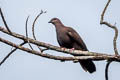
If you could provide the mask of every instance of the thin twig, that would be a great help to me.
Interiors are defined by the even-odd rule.
[[[28,34],[27,25],[29,17],[29,15],[26,20],[26,26],[25,24],[26,28],[25,26],[26,30],[26,38],[28,38]],[[29,41],[29,39],[27,39],[28,41],[27,40],[28,44],[32,50],[33,50],[32,46]]]
[[[37,40],[35,34],[35,30],[34,27],[35,29],[35,24],[37,20],[40,16],[41,15],[44,13],[47,13],[45,12],[47,11],[43,12],[43,10],[41,10],[41,11],[37,16],[34,21],[32,27],[33,38],[36,40]],[[39,47],[41,46],[37,46],[42,53],[44,51],[47,50],[49,49],[43,49]]]
[[[115,35],[113,41],[114,50],[116,57],[118,54],[118,52],[116,42],[118,35],[118,30],[116,26],[111,24],[106,21],[104,21],[104,16],[107,9],[111,1],[112,0],[108,0],[108,1],[101,15],[100,25],[101,24],[102,24],[106,25],[111,28],[114,29],[115,33]]]
[[[112,61],[108,61],[106,65],[105,72],[105,79],[108,80],[108,70],[109,66]]]
[[[14,49],[10,52],[8,54],[0,63],[0,67],[12,54],[12,53],[16,51],[18,49],[16,48]],[[26,42],[24,42],[20,44],[20,46],[24,45]]]
[[[0,9],[0,14],[2,18],[4,24],[10,34],[12,34],[11,31],[8,26],[5,19],[1,8]]]
[[[103,24],[104,19],[104,15],[107,9],[107,8],[109,5],[111,1],[112,0],[108,0],[108,1],[104,9],[103,10],[102,14],[101,15],[101,19],[100,24]]]

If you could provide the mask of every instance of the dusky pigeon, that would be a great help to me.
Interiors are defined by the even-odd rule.
[[[57,18],[53,18],[48,22],[51,23],[55,26],[56,30],[57,38],[57,40],[60,46],[62,47],[69,48],[69,49],[74,48],[76,50],[88,51],[88,50],[85,44],[82,39],[79,35],[73,28],[62,25],[64,24]],[[79,60],[79,62],[84,70],[90,72],[88,73],[92,73],[96,71],[96,69],[95,64],[91,61],[93,60]]]

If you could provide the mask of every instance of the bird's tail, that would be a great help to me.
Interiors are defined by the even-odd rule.
[[[92,73],[96,71],[96,69],[95,64],[91,61],[93,60],[80,60],[79,62],[84,70],[90,72],[88,73]]]

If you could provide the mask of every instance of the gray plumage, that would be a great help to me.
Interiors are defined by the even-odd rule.
[[[88,50],[85,44],[77,32],[72,28],[64,26],[61,21],[57,18],[54,18],[50,20],[49,23],[52,23],[55,27],[56,28],[57,40],[60,46],[62,47],[69,48],[69,49],[73,48],[77,50],[88,51]],[[84,70],[89,72],[92,73],[97,70],[96,69],[96,68],[93,62],[91,61],[93,60],[79,60],[79,62]]]

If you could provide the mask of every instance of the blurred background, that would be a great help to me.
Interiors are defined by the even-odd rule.
[[[37,40],[57,46],[59,46],[56,39],[56,34],[55,29],[53,25],[48,23],[48,22],[51,18],[56,17],[60,19],[66,26],[69,26],[75,29],[80,35],[86,44],[89,50],[89,51],[105,53],[113,54],[114,53],[113,46],[113,42],[114,30],[105,26],[105,25],[100,26],[100,18],[102,11],[104,7],[107,2],[107,0],[0,0],[0,7],[1,7],[9,27],[12,31],[20,34],[25,35],[25,23],[27,16],[30,16],[28,24],[28,29],[29,35],[32,39],[32,24],[35,18],[40,12],[42,10],[47,12],[46,14],[42,14],[38,20],[37,21],[35,27],[35,32],[37,39]],[[105,69],[106,61],[95,61],[96,66],[97,70],[95,73],[91,74],[88,73],[83,70],[79,64],[80,63],[66,62],[62,62],[54,60],[48,59],[27,53],[20,50],[18,50],[12,54],[2,66],[0,66],[0,79],[3,80],[105,80]],[[120,1],[118,0],[112,0],[107,11],[105,15],[105,20],[111,23],[111,24],[115,24],[115,22],[118,29],[119,31],[120,29],[120,11],[119,9],[120,5]],[[117,80],[119,79],[120,69],[120,63],[114,62],[110,65],[109,70],[109,80]],[[0,42],[0,61],[10,52],[12,47]],[[18,39],[9,36],[1,32],[0,33],[0,37],[11,41],[19,45],[22,41]],[[46,53],[50,53],[54,55],[55,55],[70,56],[63,53],[58,52],[54,51],[46,51]],[[119,51],[120,53],[120,36],[117,41],[118,52]],[[4,26],[1,17],[0,19],[0,26]],[[38,50],[36,46],[33,45],[34,49]],[[27,45],[25,45],[25,47],[30,47]]]

